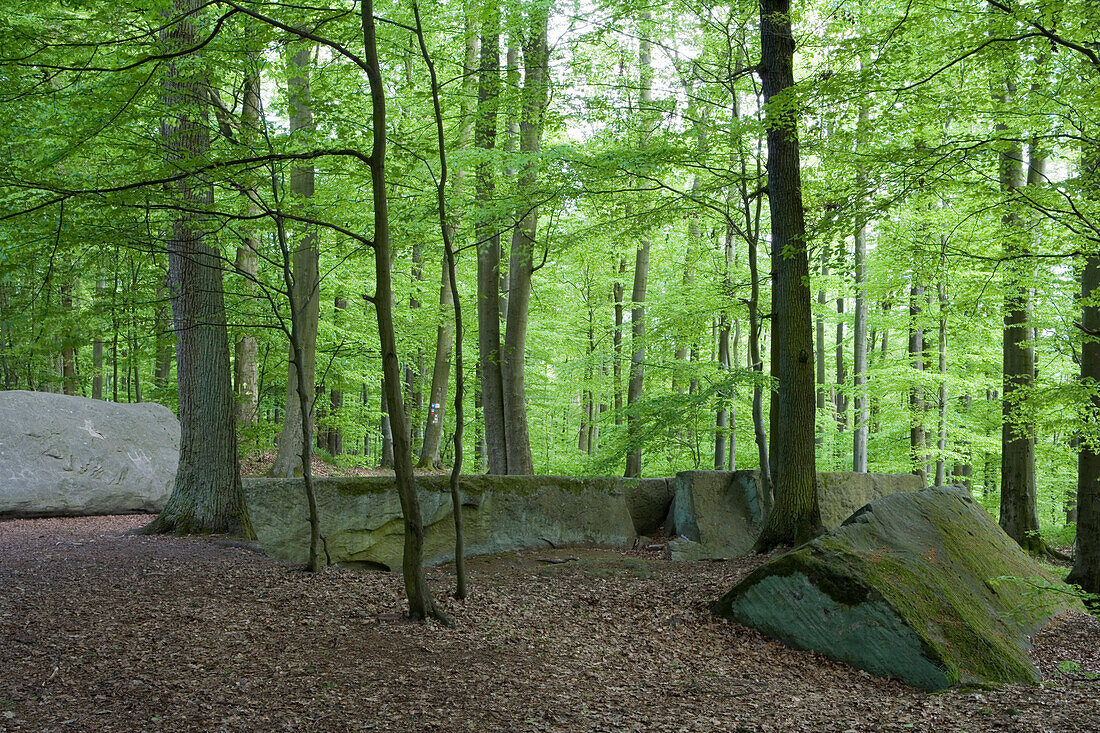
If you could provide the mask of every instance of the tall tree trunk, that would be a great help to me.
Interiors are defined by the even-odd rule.
[[[490,4],[483,8],[478,85],[478,112],[475,127],[475,146],[486,153],[477,166],[475,199],[481,211],[475,234],[477,242],[477,306],[480,380],[486,456],[488,461],[488,472],[492,474],[507,474],[507,438],[501,365],[500,310],[500,245],[496,222],[490,219],[488,213],[495,189],[494,162],[489,154],[495,147],[500,89],[500,12],[497,6]]]
[[[1100,595],[1100,448],[1094,438],[1082,440],[1078,460],[1077,505],[1077,524],[1074,563],[1066,581],[1078,585],[1086,592]],[[1082,319],[1081,328],[1084,334],[1080,361],[1082,382],[1089,388],[1089,408],[1093,416],[1100,414],[1100,347],[1100,299],[1100,255],[1085,256],[1081,277]],[[1090,176],[1095,191],[1100,194],[1100,153],[1095,153],[1086,159],[1086,174]]]
[[[453,348],[455,325],[452,316],[456,309],[451,281],[457,276],[445,255],[441,270],[440,311],[433,370],[422,448],[418,465],[422,468],[438,468],[442,466],[441,453],[442,436],[446,413],[446,403]],[[474,131],[473,117],[466,101],[476,95],[476,77],[478,58],[478,39],[474,27],[470,23],[465,30],[465,54],[464,63],[463,100],[461,104],[461,124],[458,143],[459,149],[467,149],[473,141]],[[467,172],[462,166],[455,166],[452,178],[452,188],[456,197],[461,197]],[[449,225],[454,231],[459,223],[456,218]]]
[[[627,395],[627,422],[628,444],[624,476],[629,477],[640,477],[642,468],[641,422],[637,407],[642,395],[644,385],[645,339],[645,302],[649,264],[650,240],[643,237],[636,252],[631,311],[632,341],[631,363]],[[653,71],[651,57],[652,14],[647,10],[640,14],[639,61],[639,112],[642,119],[648,119],[651,114]],[[639,146],[643,148],[647,145],[648,132],[643,130]]]
[[[1024,242],[1023,220],[1010,210],[1003,218],[1005,253],[1011,259],[1005,262],[1002,402],[1000,526],[1027,551],[1037,553],[1044,549],[1038,524],[1034,424],[1028,416],[1027,404],[1034,381],[1035,360],[1030,321],[1030,289],[1035,267]],[[1022,145],[1012,141],[999,157],[1000,188],[1007,199],[1025,184]],[[1038,179],[1042,176],[1043,157],[1034,150],[1031,165],[1037,168]],[[1000,102],[1005,103],[1014,91],[1011,83],[1007,82]],[[1007,127],[999,123],[998,132],[1008,134]]]
[[[946,478],[945,474],[947,431],[947,313],[948,303],[945,288],[942,282],[937,285],[939,308],[938,349],[939,384],[938,391],[938,429],[935,486],[944,486]]]
[[[783,429],[772,431],[771,461],[778,469],[774,476],[775,503],[756,542],[756,549],[762,553],[778,546],[804,542],[822,531],[815,479],[813,330],[810,305],[809,270],[800,177],[799,147],[794,106],[768,104],[793,86],[794,41],[790,21],[790,0],[761,0],[761,62],[759,70],[767,110],[768,191],[772,238],[773,290],[772,356],[778,378],[776,422]]]
[[[818,311],[815,318],[816,334],[815,342],[816,362],[816,409],[819,413],[825,411],[827,396],[827,377],[826,370],[824,312],[827,299],[825,284],[829,275],[829,250],[827,245],[822,245],[820,266],[821,284],[817,293],[817,301]],[[815,442],[819,445],[824,443],[824,432],[815,432]]]
[[[258,338],[248,330],[243,330],[235,344],[234,367],[238,422],[245,425],[255,424],[259,419],[259,369]],[[246,56],[240,119],[242,139],[248,142],[257,142],[261,132],[260,125],[261,94],[260,60],[257,53],[250,53]],[[245,293],[255,292],[259,261],[259,242],[253,230],[247,229],[241,238],[236,251],[235,262],[236,271],[243,276]],[[256,216],[261,212],[256,203],[257,192],[246,192],[242,195],[244,214],[248,216]]]
[[[312,419],[303,422],[299,413],[300,408],[298,371],[293,366],[295,359],[300,361],[305,381],[301,386],[306,398],[305,403],[312,413],[315,396],[315,355],[320,307],[319,290],[319,256],[317,232],[310,227],[298,233],[298,242],[293,254],[293,278],[294,300],[301,312],[299,333],[301,353],[295,353],[293,345],[289,346],[288,374],[283,427],[277,443],[277,455],[271,471],[272,476],[293,477],[301,471],[303,446],[313,440],[313,435],[301,433],[303,424],[313,425]],[[288,62],[288,99],[291,134],[307,135],[314,130],[309,74],[315,44],[301,41]],[[315,184],[314,166],[310,164],[293,167],[291,171],[291,190],[299,205],[313,196]]]
[[[63,385],[63,392],[67,395],[77,395],[76,353],[76,337],[73,328],[69,325],[64,336],[61,352]],[[69,323],[73,323],[75,314],[73,310],[72,284],[68,283],[61,286],[61,306],[65,313]]]
[[[645,302],[649,263],[650,241],[644,238],[636,253],[632,299],[631,317],[632,333],[632,351],[627,396],[627,426],[629,442],[624,476],[629,477],[641,477],[642,451],[640,444],[640,416],[636,414],[636,406],[642,396],[644,381],[644,365],[646,352],[645,339]]]
[[[853,471],[864,474],[868,469],[868,458],[867,451],[869,418],[867,390],[868,349],[866,284],[867,234],[866,222],[861,215],[857,222],[855,237],[855,294],[853,348],[853,389],[854,393],[853,438]]]
[[[623,281],[623,277],[625,273],[625,259],[621,256],[617,258],[616,277],[613,286],[612,295],[614,315],[614,321],[612,338],[613,342],[614,417],[616,426],[621,426],[623,422],[622,353],[624,314],[624,307],[625,287]]]
[[[334,386],[329,389],[329,424],[326,434],[326,447],[330,456],[337,456],[344,453],[343,433],[339,420],[339,411],[343,408],[344,394],[341,388]],[[333,317],[334,325],[338,330],[341,326],[341,318],[347,307],[347,300],[340,296],[335,296],[333,302]]]
[[[405,419],[392,310],[393,296],[391,269],[391,252],[385,172],[386,131],[385,94],[377,53],[377,42],[372,0],[362,0],[361,13],[368,78],[370,83],[372,119],[372,146],[370,161],[374,215],[375,292],[373,301],[375,306],[383,364],[384,399],[389,411],[393,433],[395,481],[405,526],[402,568],[410,621],[420,621],[433,618],[451,622],[436,606],[428,587],[423,565],[424,529],[413,473],[411,443]]]
[[[104,342],[97,326],[97,332],[93,344],[93,353],[92,357],[93,365],[92,398],[96,400],[103,400],[104,364]],[[106,280],[101,276],[97,278],[95,290],[96,305],[103,304],[106,288]],[[159,344],[162,337],[161,333],[164,328],[162,324],[158,322],[155,326],[155,334]],[[158,302],[155,307],[157,313],[161,312],[161,307],[158,296]],[[0,349],[3,349],[7,344],[0,340]],[[0,298],[4,297],[0,293]]]
[[[521,203],[517,211],[517,222],[511,241],[507,319],[503,356],[502,379],[504,390],[504,412],[507,435],[507,465],[509,474],[530,474],[534,473],[526,408],[525,373],[526,340],[535,239],[538,221],[538,207],[534,205],[537,166],[549,90],[547,28],[549,17],[549,6],[539,1],[529,11],[529,26],[523,45],[524,78],[520,127],[520,152],[526,157],[518,184]]]
[[[177,369],[180,421],[180,455],[173,491],[159,516],[142,530],[147,533],[173,533],[212,532],[254,537],[241,486],[235,427],[235,407],[232,390],[220,257],[205,239],[206,223],[197,211],[214,203],[212,186],[190,176],[172,184],[171,193],[181,207],[174,213],[168,243],[170,290],[177,345]],[[182,63],[185,57],[168,59],[163,91],[164,106],[174,117],[162,123],[161,136],[168,164],[175,167],[206,155],[210,145],[208,128],[205,118],[205,81],[197,71],[202,65]],[[172,9],[174,19],[161,33],[168,51],[194,48],[197,40],[194,19],[200,8],[199,0],[175,0]]]
[[[926,409],[924,388],[920,381],[925,367],[925,346],[921,316],[925,299],[925,287],[918,279],[918,274],[914,269],[910,293],[910,313],[909,350],[912,369],[918,373],[914,378],[909,397],[910,417],[910,458],[912,473],[920,477],[922,485],[927,485],[926,431],[924,422]]]

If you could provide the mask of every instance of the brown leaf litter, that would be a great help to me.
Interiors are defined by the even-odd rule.
[[[454,580],[451,567],[428,571],[437,597],[458,627],[404,624],[400,576],[332,568],[316,577],[267,559],[245,544],[214,538],[148,537],[124,533],[150,520],[144,516],[0,521],[0,730],[7,731],[896,731],[1100,731],[1100,623],[1087,616],[1059,619],[1036,639],[1034,656],[1046,678],[1043,684],[929,694],[772,641],[752,630],[714,617],[708,605],[760,562],[757,557],[725,562],[671,563],[646,548],[627,553],[577,548],[472,559],[469,564],[470,598],[461,603],[447,597]]]

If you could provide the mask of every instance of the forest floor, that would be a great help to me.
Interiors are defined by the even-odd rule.
[[[645,549],[623,552],[574,548],[474,559],[469,566],[471,596],[462,603],[448,597],[454,578],[450,566],[428,571],[436,597],[457,622],[456,628],[404,623],[400,576],[332,568],[317,577],[265,558],[248,546],[221,538],[146,537],[126,533],[151,519],[145,516],[0,521],[0,730],[7,731],[911,731],[1100,731],[1100,623],[1088,616],[1062,618],[1037,637],[1034,656],[1046,678],[1043,684],[929,694],[768,640],[753,630],[712,616],[707,606],[761,560],[674,564]]]

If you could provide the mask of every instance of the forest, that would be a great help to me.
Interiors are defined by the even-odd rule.
[[[928,485],[965,482],[1029,551],[1077,544],[1076,582],[1100,591],[1100,504],[1097,500],[1100,352],[1097,94],[1099,5],[1091,0],[951,2],[576,3],[296,3],[225,0],[117,3],[77,0],[14,7],[0,23],[4,157],[0,165],[0,369],[5,389],[44,390],[124,402],[156,401],[178,410],[184,430],[179,485],[239,485],[238,458],[268,456],[272,475],[310,474],[311,452],[340,467],[391,466],[411,480],[411,465],[489,473],[660,476],[691,468],[761,468],[771,475],[777,507],[788,505],[817,469],[918,473]],[[178,508],[159,520],[168,531],[203,522]],[[790,544],[807,529],[791,525],[771,544]]]

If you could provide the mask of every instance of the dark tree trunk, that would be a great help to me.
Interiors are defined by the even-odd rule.
[[[224,307],[221,263],[218,253],[205,241],[203,216],[194,212],[213,203],[213,187],[194,178],[183,178],[170,191],[180,206],[173,219],[168,242],[170,291],[177,344],[177,371],[181,430],[179,462],[173,492],[159,516],[143,530],[147,533],[222,533],[254,538],[240,480],[235,425],[235,410],[229,360],[229,346]],[[161,137],[170,166],[207,154],[210,142],[204,111],[205,80],[196,75],[195,66],[168,60],[163,92],[165,107],[175,117],[162,123]],[[172,10],[176,20],[161,33],[168,50],[192,48],[197,43],[193,18],[200,8],[199,0],[175,0]]]
[[[770,106],[767,122],[768,190],[772,234],[773,292],[773,360],[778,378],[775,417],[780,430],[772,430],[772,462],[778,469],[774,476],[775,502],[755,546],[762,553],[778,546],[801,543],[822,532],[815,481],[814,428],[815,423],[814,352],[804,215],[801,190],[797,121],[791,105],[783,105],[784,113]],[[790,25],[790,0],[761,0],[761,75],[765,104],[793,86],[793,65],[794,41]]]
[[[405,528],[402,568],[410,620],[417,621],[436,618],[449,623],[450,619],[438,610],[428,588],[423,565],[424,529],[413,473],[411,442],[405,419],[392,310],[393,296],[391,269],[391,252],[385,172],[386,134],[385,93],[377,53],[377,42],[372,0],[363,0],[361,14],[368,79],[370,83],[372,119],[372,148],[370,159],[374,213],[375,294],[374,299],[383,363],[383,379],[384,399],[390,415],[393,435],[395,482],[400,501]]]
[[[485,7],[483,14],[478,82],[478,113],[475,128],[475,146],[486,152],[486,157],[477,165],[475,198],[482,212],[474,233],[477,241],[477,308],[480,382],[486,456],[488,461],[488,472],[492,474],[507,474],[507,441],[501,361],[500,312],[500,243],[496,224],[487,213],[494,195],[494,163],[487,153],[495,149],[500,86],[500,15],[498,7],[491,4]]]
[[[1100,449],[1093,440],[1082,440],[1078,461],[1077,504],[1077,522],[1074,563],[1066,581],[1078,585],[1087,592],[1100,595]],[[1100,382],[1100,338],[1093,334],[1100,334],[1100,308],[1095,305],[1100,287],[1100,256],[1086,256],[1081,276],[1081,289],[1083,302],[1081,327],[1085,334],[1081,354],[1081,378],[1090,390],[1089,407],[1093,416],[1100,414],[1100,393],[1096,390]],[[1100,184],[1100,153],[1088,161],[1091,165],[1088,171],[1095,183]]]

